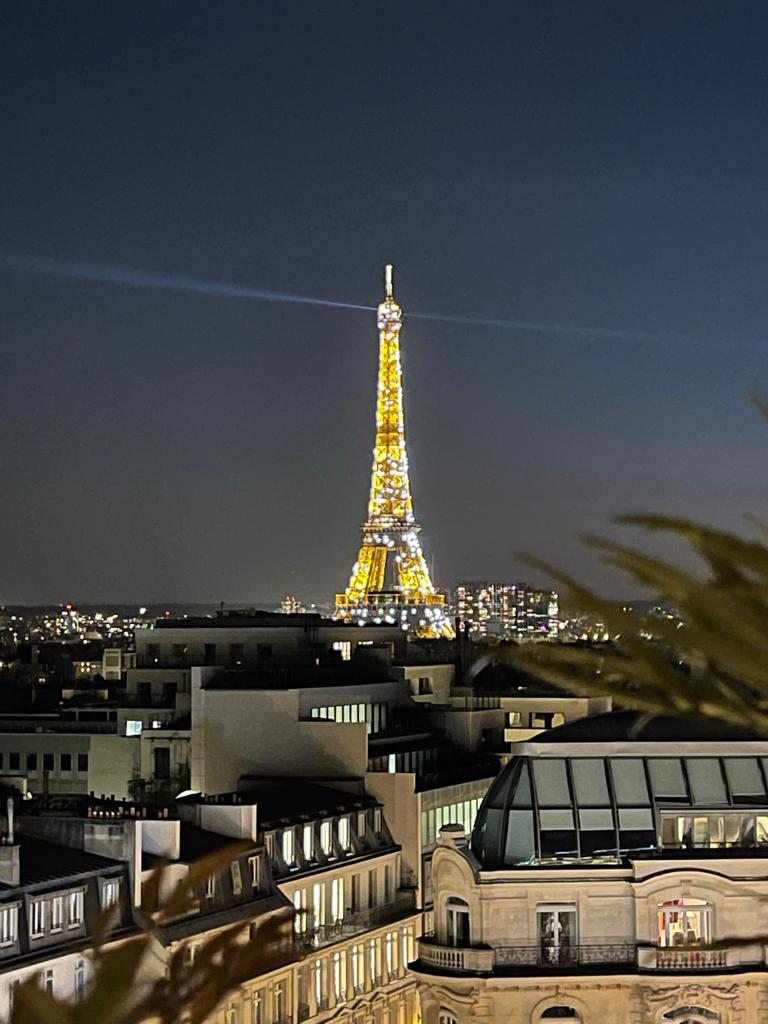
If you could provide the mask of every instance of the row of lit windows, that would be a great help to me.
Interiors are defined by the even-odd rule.
[[[663,848],[712,848],[735,847],[747,848],[768,846],[768,816],[740,813],[728,813],[724,814],[661,816],[661,839]]]
[[[294,929],[297,934],[307,934],[320,931],[326,927],[339,924],[351,915],[380,906],[380,873],[378,868],[373,868],[365,872],[360,872],[346,878],[340,877],[314,883],[311,887],[296,889],[293,894],[293,902],[295,910]],[[394,864],[386,864],[383,873],[384,884],[383,899],[384,904],[391,903],[395,897],[396,876]]]
[[[40,762],[45,773],[55,771],[55,753],[43,753],[41,761],[36,752],[30,752],[25,755],[15,752],[8,753],[7,768],[6,770],[4,753],[0,752],[0,770],[17,771],[22,770],[22,757],[24,757],[24,769],[30,773],[37,773]],[[59,772],[64,773],[72,773],[74,763],[77,773],[88,774],[88,753],[80,753],[76,755],[68,753],[60,753],[59,758]]]
[[[439,837],[440,828],[448,824],[458,824],[463,826],[467,836],[472,830],[482,799],[478,797],[473,799],[461,801],[433,809],[422,811],[421,816],[421,830],[422,846],[426,848],[436,843]]]
[[[279,831],[265,834],[265,843],[269,857],[274,861],[277,850],[277,838],[279,835],[279,850],[284,867],[295,870],[318,862],[321,857],[328,860],[347,856],[353,852],[352,831],[352,814],[321,820],[318,830],[316,821],[299,826],[289,826]],[[359,811],[354,814],[355,833],[358,841],[365,842],[367,835],[369,816],[367,811]],[[380,808],[373,808],[370,817],[373,832],[377,837],[381,834],[383,822]]]
[[[305,1021],[313,1012],[340,1005],[360,994],[404,976],[406,965],[414,959],[414,941],[412,929],[406,928],[399,931],[393,931],[322,958],[316,958],[299,972],[298,1005],[294,1008],[297,1021]],[[293,1016],[290,981],[284,977],[275,981],[271,987],[261,987],[250,993],[242,1001],[230,1001],[224,1011],[224,1024],[283,1024]],[[382,1024],[407,1024],[407,1002],[399,999],[384,1006],[371,1005]]]
[[[342,723],[367,723],[369,734],[377,734],[386,730],[388,705],[384,703],[361,703],[323,706],[317,706],[310,709],[310,717],[314,719],[330,720]]]
[[[243,891],[243,875],[240,861],[236,860],[230,864],[229,873],[233,896],[240,896]],[[248,864],[249,876],[248,881],[252,890],[258,891],[261,886],[261,874],[259,857],[255,855],[248,858]],[[205,895],[207,899],[216,899],[219,887],[219,875],[213,874],[206,879],[205,888]]]
[[[384,754],[369,758],[368,765],[368,771],[373,772],[400,773],[413,773],[421,775],[435,770],[437,759],[437,748],[423,749]]]

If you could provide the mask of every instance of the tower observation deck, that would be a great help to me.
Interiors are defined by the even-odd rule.
[[[379,360],[376,412],[376,432],[367,520],[362,524],[363,540],[345,593],[336,595],[336,617],[347,621],[397,624],[418,637],[452,637],[454,632],[446,613],[445,596],[434,588],[419,540],[420,527],[414,517],[405,441],[400,341],[403,312],[393,297],[392,265],[385,267],[385,300],[378,306]]]

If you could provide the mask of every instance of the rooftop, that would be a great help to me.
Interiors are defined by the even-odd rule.
[[[718,742],[758,741],[765,738],[746,728],[740,729],[718,721],[693,721],[635,711],[615,711],[580,719],[535,736],[535,744],[553,743],[634,742]]]
[[[242,797],[258,804],[259,826],[267,828],[288,821],[317,817],[321,815],[331,815],[379,806],[378,800],[368,794],[344,791],[298,779],[273,780],[244,775],[241,780]]]
[[[56,881],[113,868],[121,868],[121,862],[93,854],[71,847],[22,834],[16,836],[20,849],[20,886],[32,886],[48,882]],[[6,890],[18,887],[0,884],[0,889]]]

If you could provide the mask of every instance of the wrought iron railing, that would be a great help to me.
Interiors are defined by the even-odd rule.
[[[408,892],[395,900],[364,910],[348,913],[338,921],[321,924],[314,924],[312,913],[306,914],[305,929],[297,938],[299,942],[314,948],[327,945],[389,923],[416,912],[414,892]]]
[[[634,943],[616,943],[607,942],[583,944],[554,946],[545,944],[522,946],[494,946],[494,966],[534,966],[544,968],[559,968],[570,965],[613,964],[621,964],[634,963],[636,958],[636,948]]]

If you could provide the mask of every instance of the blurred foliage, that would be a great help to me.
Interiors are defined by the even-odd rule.
[[[611,696],[623,707],[698,719],[716,719],[768,735],[768,547],[760,541],[751,541],[683,519],[658,515],[628,515],[617,518],[617,522],[675,536],[704,562],[704,572],[697,574],[601,537],[587,536],[583,540],[598,551],[604,563],[622,570],[633,582],[674,607],[682,621],[653,618],[601,598],[571,578],[537,559],[530,562],[556,579],[572,604],[605,623],[612,641],[597,648],[571,644],[531,644],[509,652],[507,658],[518,667],[565,689]]]
[[[197,914],[196,895],[209,877],[227,870],[241,845],[234,844],[195,863],[155,914],[144,915],[139,911],[137,926],[116,934],[116,911],[113,907],[88,923],[93,946],[82,955],[91,968],[83,996],[79,1001],[61,1000],[45,990],[40,972],[16,988],[11,1024],[172,1024],[182,1021],[199,1024],[209,1020],[219,1004],[247,981],[295,959],[290,942],[285,942],[285,924],[290,925],[290,913],[280,913],[251,923],[248,919],[205,933],[205,918],[200,919],[201,932],[190,937],[198,946],[193,963],[188,962],[186,943],[178,944],[171,955],[163,945],[162,927]],[[149,905],[157,905],[167,878],[164,866],[152,872],[143,888]]]

